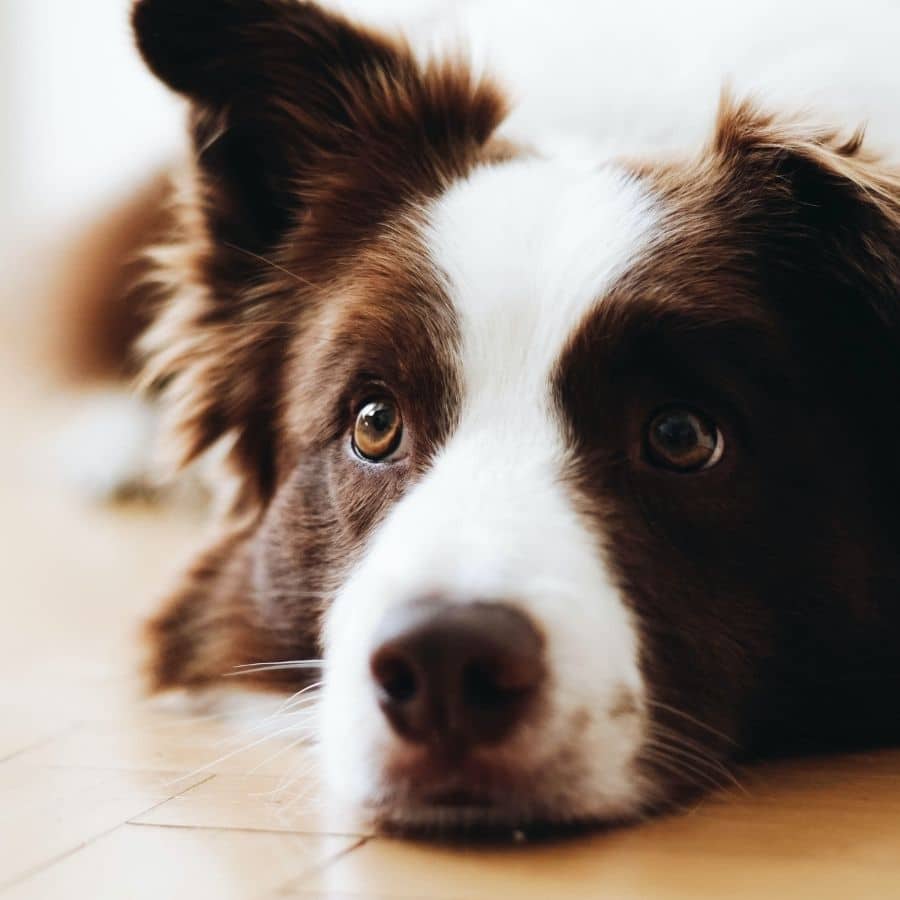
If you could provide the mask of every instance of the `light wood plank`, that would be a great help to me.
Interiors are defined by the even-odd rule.
[[[0,767],[0,886],[13,883],[31,871],[73,851],[131,818],[191,787],[200,777],[175,787],[169,773],[125,773],[114,770],[78,768],[35,769],[13,762]]]
[[[507,850],[446,849],[377,839],[318,873],[289,885],[282,895],[297,898],[346,896],[470,900],[511,895],[524,900],[564,897],[573,900],[635,900],[647,898],[690,900],[713,898],[813,897],[817,900],[900,897],[900,882],[896,868],[897,833],[874,839],[878,846],[874,855],[864,846],[874,838],[831,833],[822,846],[814,840],[794,856],[779,845],[785,832],[777,828],[763,837],[752,829],[734,829],[729,836],[717,835],[717,829],[684,832],[676,838],[658,840],[653,827],[633,835],[602,835],[553,845]],[[835,859],[835,843],[850,854]],[[870,857],[882,864],[870,866]]]
[[[363,836],[372,834],[370,829],[354,815],[331,808],[317,782],[301,775],[296,781],[292,775],[274,776],[256,774],[242,775],[223,774],[215,776],[182,795],[158,806],[137,818],[137,822],[164,825],[198,825],[210,827],[290,831],[298,833],[327,833]],[[300,759],[300,772],[304,771],[305,763]]]
[[[306,894],[446,898],[480,898],[514,890],[517,897],[629,898],[778,897],[900,897],[900,752],[888,751],[843,758],[794,761],[760,767],[744,777],[745,794],[732,793],[705,801],[689,813],[653,821],[641,827],[621,829],[554,844],[518,845],[502,848],[444,848],[378,839],[309,879],[291,885],[286,895],[302,897]]]
[[[43,744],[19,756],[20,764],[38,767],[83,766],[137,771],[152,770],[183,774],[198,772],[213,774],[229,773],[240,775],[259,767],[263,774],[287,776],[303,765],[306,757],[303,749],[299,747],[277,756],[285,747],[287,741],[269,731],[260,733],[244,729],[233,723],[198,721],[190,717],[156,717],[128,716],[127,711],[120,721],[113,723],[89,721],[73,728],[57,740]]]
[[[203,829],[125,825],[85,848],[12,888],[4,897],[13,900],[51,900],[74,897],[95,900],[165,900],[175,897],[214,898],[218,900],[241,900],[268,896],[289,880],[303,878],[303,873],[352,847],[354,840],[337,837],[207,830]]]

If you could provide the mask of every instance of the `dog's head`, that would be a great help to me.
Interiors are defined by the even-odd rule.
[[[167,382],[187,458],[228,435],[241,484],[242,527],[203,558],[155,626],[157,686],[207,684],[235,663],[324,656],[320,739],[333,785],[398,824],[625,819],[722,779],[735,752],[873,732],[888,716],[881,679],[895,676],[897,562],[900,181],[851,141],[767,118],[746,105],[724,103],[713,139],[695,158],[678,161],[601,160],[589,166],[504,141],[496,133],[506,106],[497,89],[456,64],[420,64],[406,47],[296,0],[143,0],[134,10],[140,48],[155,73],[189,99],[196,163],[178,262],[182,284],[152,333],[151,377]]]

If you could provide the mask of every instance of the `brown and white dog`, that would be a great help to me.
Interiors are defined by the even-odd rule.
[[[315,728],[325,771],[334,790],[387,825],[411,827],[619,821],[664,807],[715,780],[732,759],[753,754],[898,738],[900,667],[900,175],[862,147],[862,140],[761,113],[751,103],[723,100],[712,137],[681,156],[554,152],[507,134],[503,90],[458,62],[424,62],[405,44],[298,0],[140,0],[133,10],[139,49],[156,76],[188,100],[194,156],[172,245],[164,253],[171,296],[147,336],[149,382],[163,386],[172,429],[188,461],[224,439],[241,487],[229,526],[196,563],[151,626],[153,689],[210,689],[235,667],[273,663],[249,676],[262,686],[296,689],[321,679]]]

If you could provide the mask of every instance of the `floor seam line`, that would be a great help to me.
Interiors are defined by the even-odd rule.
[[[176,829],[185,830],[215,831],[247,833],[279,834],[291,836],[314,837],[330,837],[363,840],[369,840],[372,836],[353,833],[324,831],[301,831],[275,828],[257,827],[247,827],[220,825],[200,825],[177,823],[165,823],[128,820],[125,824],[139,827]],[[141,812],[140,816],[147,815]]]
[[[0,894],[5,892],[24,883],[68,858],[78,853],[121,828],[131,824],[127,819],[92,836],[78,845],[60,853],[8,881],[0,883]],[[182,795],[192,788],[211,780],[216,775],[212,774],[202,781],[192,785],[187,789],[152,804],[137,815],[145,815],[162,805]]]
[[[309,867],[286,881],[272,892],[269,896],[278,897],[285,895],[295,887],[302,893],[302,888],[298,883],[301,879],[319,874],[334,864],[366,845],[372,839],[368,837],[363,837],[350,846]]]
[[[36,740],[24,747],[11,753],[4,757],[0,758],[0,765],[3,765],[18,758],[23,755],[40,748],[62,737],[70,732],[82,727],[82,723],[78,722],[72,722],[60,730]]]

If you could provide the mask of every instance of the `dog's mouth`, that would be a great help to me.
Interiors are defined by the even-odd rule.
[[[452,809],[479,809],[493,806],[489,798],[474,791],[461,788],[452,787],[444,789],[438,789],[426,795],[424,799],[426,805]]]
[[[440,771],[423,760],[417,765],[408,766],[401,774],[395,770],[388,785],[370,806],[376,825],[386,831],[425,835],[450,834],[477,831],[509,830],[523,825],[533,818],[523,807],[521,799],[525,794],[525,787],[508,772],[476,765],[471,762]]]
[[[455,788],[434,792],[417,799],[385,800],[371,808],[375,827],[385,834],[419,840],[446,842],[483,842],[503,844],[517,844],[527,841],[559,839],[615,824],[597,819],[565,816],[519,796],[500,798],[461,788]]]
[[[470,764],[440,776],[424,777],[424,772],[419,768],[394,781],[369,807],[375,826],[387,833],[430,839],[467,839],[472,838],[519,842],[524,837],[582,826],[541,801],[533,779],[507,770]]]
[[[544,830],[547,826],[544,821],[535,817],[515,802],[502,803],[493,798],[465,790],[449,790],[415,800],[408,798],[401,801],[383,802],[373,809],[375,826],[386,833],[418,838],[449,840],[487,837],[496,840],[520,840],[526,829],[539,826]]]

